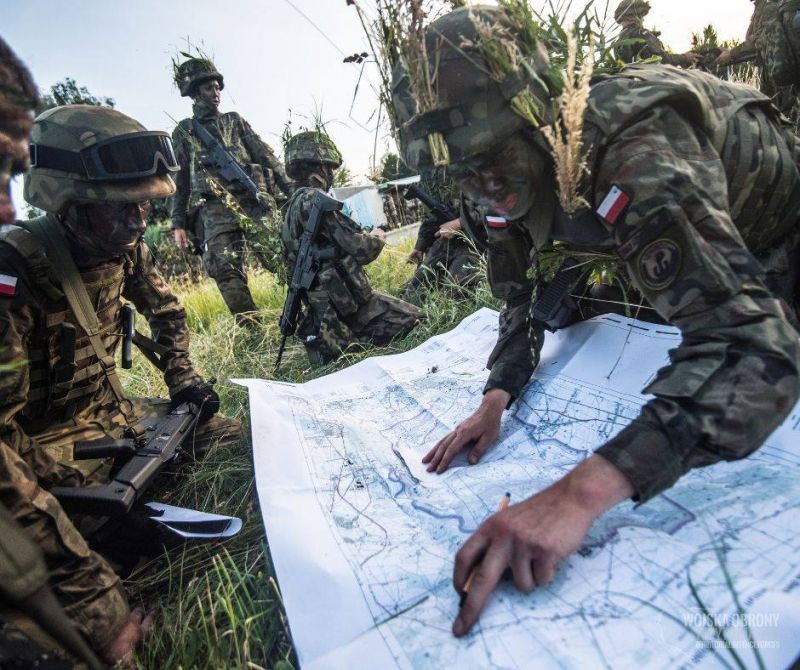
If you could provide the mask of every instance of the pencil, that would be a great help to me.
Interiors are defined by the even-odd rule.
[[[459,608],[463,607],[465,601],[472,584],[478,565],[476,565],[470,572],[460,595]],[[507,508],[510,502],[510,492],[506,492],[499,504],[497,512],[501,511]]]

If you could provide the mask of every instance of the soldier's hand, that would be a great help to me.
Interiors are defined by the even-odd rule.
[[[171,408],[173,409],[184,402],[190,402],[200,407],[199,423],[205,422],[219,410],[220,400],[218,395],[211,384],[207,382],[200,382],[192,385],[183,389],[172,396]]]
[[[274,210],[274,200],[268,195],[264,193],[259,193],[256,197],[259,204],[264,210],[266,214],[271,214]]]
[[[466,419],[437,443],[421,461],[428,466],[426,471],[440,474],[446,470],[455,456],[463,449],[470,448],[468,459],[469,463],[475,465],[495,441],[499,434],[501,416],[511,397],[507,392],[497,388],[490,390],[484,395],[480,406],[476,412]]]
[[[714,60],[714,65],[721,67],[724,67],[729,65],[731,61],[731,49],[724,49],[720,55]]]
[[[701,56],[695,52],[690,51],[683,54],[683,59],[687,67],[691,67],[696,65],[701,60]]]
[[[378,227],[374,227],[369,233],[370,236],[374,236],[379,238],[381,239],[385,239],[386,233],[384,230]]]
[[[152,625],[154,616],[152,612],[146,615],[142,608],[136,608],[130,614],[128,620],[116,636],[100,653],[102,660],[112,666],[119,664],[123,667],[131,667],[133,652],[140,641],[147,633]]]
[[[418,264],[422,262],[424,257],[423,252],[416,249],[414,249],[409,255],[406,261],[409,264]]]
[[[599,515],[633,494],[633,487],[618,469],[600,456],[592,455],[561,480],[517,505],[513,505],[489,518],[467,541],[456,555],[453,583],[456,591],[462,593],[470,573],[475,570],[466,599],[453,625],[453,634],[459,637],[466,634],[477,620],[491,593],[507,569],[511,569],[515,587],[527,593],[554,580],[559,563],[579,548],[590,526]]]
[[[188,250],[190,243],[188,235],[185,229],[177,228],[173,230],[175,241],[179,249],[184,250]]]
[[[443,223],[435,233],[435,238],[452,239],[462,228],[460,219],[453,219],[453,220]]]

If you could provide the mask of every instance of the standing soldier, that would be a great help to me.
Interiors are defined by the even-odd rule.
[[[690,67],[699,61],[699,55],[693,52],[689,52],[682,54],[673,54],[667,50],[659,38],[659,33],[644,28],[644,19],[650,11],[650,3],[646,0],[622,0],[615,10],[614,17],[617,22],[622,28],[618,40],[635,40],[630,44],[619,45],[614,48],[617,59],[627,63],[643,60],[656,56],[661,58],[661,63],[684,67]]]
[[[147,318],[172,403],[192,402],[201,408],[202,424],[193,439],[196,452],[215,442],[238,440],[242,432],[238,422],[215,414],[220,402],[212,387],[203,381],[189,358],[185,312],[157,271],[151,254],[142,239],[150,199],[168,197],[176,190],[170,176],[178,170],[168,133],[146,131],[139,123],[113,109],[75,104],[48,110],[36,119],[31,136],[32,167],[24,179],[26,201],[48,213],[36,220],[0,227],[0,369],[5,370],[0,378],[0,501],[33,537],[44,553],[54,592],[93,647],[114,662],[138,640],[142,616],[129,611],[122,585],[108,564],[90,549],[52,496],[40,487],[75,486],[106,481],[110,465],[104,460],[74,461],[73,446],[77,440],[118,439],[127,434],[141,434],[144,418],[168,412],[169,401],[127,399],[115,369],[114,355],[123,334],[123,299],[131,302]]]
[[[800,342],[795,325],[800,307],[800,143],[766,97],[753,89],[721,81],[705,73],[659,65],[631,66],[590,86],[581,138],[587,172],[574,193],[559,192],[553,158],[542,129],[556,123],[564,77],[550,62],[543,44],[505,38],[503,49],[485,43],[474,22],[500,27],[508,37],[532,33],[502,8],[473,6],[439,17],[426,31],[427,79],[438,82],[434,95],[419,112],[401,64],[395,72],[393,98],[398,118],[410,118],[399,133],[406,163],[418,170],[443,162],[468,196],[505,215],[508,221],[489,228],[488,274],[494,295],[507,301],[500,317],[499,339],[489,359],[490,374],[480,406],[423,457],[430,471],[445,472],[455,455],[467,448],[469,463],[476,463],[498,438],[502,413],[522,392],[538,362],[546,328],[553,326],[544,307],[551,289],[570,284],[557,276],[548,286],[541,281],[541,255],[556,242],[568,252],[616,254],[631,281],[662,318],[681,329],[683,339],[645,392],[652,396],[632,422],[553,485],[491,517],[469,538],[456,557],[453,585],[461,592],[473,568],[476,576],[452,629],[456,636],[467,634],[505,570],[510,567],[517,587],[526,592],[553,580],[559,562],[579,549],[590,526],[602,513],[629,498],[644,504],[692,469],[750,456],[788,415],[800,395]],[[492,67],[496,53],[513,53],[514,71]],[[586,202],[570,215],[564,210],[576,202]]]
[[[335,360],[352,344],[383,346],[410,331],[421,317],[418,308],[395,297],[374,291],[370,285],[363,267],[377,258],[384,246],[383,233],[378,228],[367,234],[353,221],[338,211],[326,213],[316,243],[322,248],[333,249],[334,258],[320,261],[315,281],[308,293],[297,333],[303,341],[311,364],[322,364]],[[341,165],[341,155],[334,143],[324,132],[306,131],[292,136],[286,144],[285,151],[287,171],[299,186],[289,203],[281,232],[284,254],[290,270],[294,265],[299,244],[317,190],[328,191],[332,184],[334,170]]]
[[[725,67],[735,63],[753,61],[758,65],[760,73],[760,90],[772,99],[781,112],[797,124],[798,118],[798,85],[781,85],[773,79],[772,73],[775,68],[790,69],[794,66],[794,80],[800,80],[800,72],[786,42],[786,38],[780,28],[776,31],[772,30],[774,23],[781,20],[778,10],[778,0],[754,0],[754,9],[744,42],[731,49],[726,49],[715,59],[715,65]]]
[[[245,266],[246,251],[253,251],[267,269],[275,269],[264,256],[264,238],[272,232],[277,237],[277,230],[270,231],[277,186],[285,197],[291,195],[293,186],[271,148],[261,140],[248,123],[237,112],[219,113],[220,93],[224,86],[223,76],[209,59],[193,58],[176,67],[175,80],[182,96],[193,99],[193,117],[181,121],[173,132],[175,151],[181,170],[176,177],[177,191],[172,201],[172,225],[176,242],[181,249],[188,249],[191,235],[202,245],[204,265],[209,275],[214,278],[229,309],[240,324],[248,325],[254,322],[257,307],[248,288]],[[238,166],[239,177],[232,175]]]

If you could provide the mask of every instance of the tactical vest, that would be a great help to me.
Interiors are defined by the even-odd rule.
[[[26,405],[16,416],[26,434],[34,435],[58,424],[82,417],[93,417],[101,413],[110,420],[121,412],[110,387],[102,364],[96,355],[88,336],[68,304],[61,287],[54,279],[50,262],[44,252],[43,243],[36,232],[39,224],[59,225],[46,217],[1,228],[0,241],[12,247],[25,261],[29,270],[28,279],[34,291],[36,326],[28,344],[30,386]],[[113,358],[122,335],[121,321],[122,295],[126,275],[132,271],[133,261],[128,258],[123,261],[113,261],[79,272],[100,324],[100,336],[109,356]]]

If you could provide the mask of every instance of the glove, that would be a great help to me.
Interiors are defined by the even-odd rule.
[[[203,423],[219,411],[220,403],[220,398],[213,388],[213,384],[208,382],[200,382],[185,388],[175,394],[172,398],[171,409],[174,409],[182,403],[187,402],[197,405],[200,408],[199,423]]]

